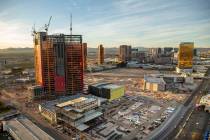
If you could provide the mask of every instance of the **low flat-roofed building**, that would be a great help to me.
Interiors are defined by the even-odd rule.
[[[152,77],[164,78],[162,79],[167,83],[172,83],[170,82],[177,83],[184,83],[185,79],[184,76],[173,74],[150,74],[151,78]]]
[[[41,115],[47,119],[51,124],[56,124],[57,122],[56,107],[56,105],[67,101],[70,100],[74,99],[75,98],[80,97],[80,95],[76,95],[72,96],[62,96],[57,98],[57,99],[49,101],[44,102],[40,104],[39,104],[38,108],[39,106],[39,111]]]
[[[84,96],[79,95],[75,95],[73,96],[69,96],[59,97],[58,99],[44,102],[40,104],[39,105],[39,110],[40,114],[44,117],[52,124],[57,124],[57,116],[56,107],[57,109],[56,105],[63,103],[67,101],[73,100],[73,99],[81,97],[86,97]],[[98,106],[99,106],[104,103],[107,102],[107,99],[102,98],[95,96],[85,95],[89,97],[89,98],[91,97],[97,99],[98,103],[97,101]]]
[[[153,91],[155,92],[160,91],[164,91],[165,89],[166,84],[164,80],[162,79],[164,78],[150,77],[145,77],[143,81],[143,85],[142,89],[145,90]]]
[[[55,140],[45,132],[38,127],[28,119],[25,117],[19,117],[6,121],[3,122],[3,130],[9,132],[13,139],[18,140]]]
[[[193,77],[186,75],[166,74],[148,74],[150,75],[145,75],[143,79],[141,80],[140,81],[140,86],[142,90],[155,91],[153,92],[160,91],[176,91],[177,87],[182,87],[184,85],[193,85]]]
[[[117,85],[110,83],[96,83],[98,84],[89,85],[88,87],[89,93],[90,93],[96,96],[108,99],[109,101],[120,98],[120,97],[124,96],[125,90],[124,86]]]
[[[94,96],[81,96],[58,104],[56,106],[57,119],[57,123],[63,125],[64,129],[68,130],[72,130],[70,131],[77,129],[75,130],[83,131],[89,128],[90,126],[86,123],[101,116],[102,114],[102,112],[98,111],[99,103],[98,104],[98,99],[93,97]]]

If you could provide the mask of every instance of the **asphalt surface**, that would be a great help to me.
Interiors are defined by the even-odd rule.
[[[202,111],[199,111],[195,110],[195,105],[199,103],[200,99],[203,95],[205,92],[205,91],[210,89],[210,79],[204,79],[203,83],[201,85],[196,91],[194,95],[192,94],[193,97],[188,98],[184,105],[187,106],[192,106],[187,112],[185,116],[174,131],[170,136],[171,139],[178,140],[192,139],[192,136],[200,137],[198,138],[201,139],[203,133],[208,121],[209,117],[210,117],[209,114]],[[210,68],[208,71],[208,77],[210,74]]]
[[[200,111],[194,110],[192,114],[187,122],[185,126],[179,135],[175,138],[173,139],[182,140],[186,140],[190,139],[189,140],[194,138],[195,139],[203,139],[203,136],[202,136],[205,131],[206,126],[207,128],[208,123],[207,123],[209,118],[209,114],[203,111]]]

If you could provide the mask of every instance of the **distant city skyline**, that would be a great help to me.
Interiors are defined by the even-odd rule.
[[[194,42],[196,47],[210,47],[210,0],[176,0],[172,1],[168,0],[152,0],[148,1],[144,0],[106,0],[102,1],[88,0],[68,0],[64,1],[54,0],[38,0],[34,1],[30,0],[0,0],[0,49],[12,47],[33,47],[33,40],[31,34],[32,27],[35,22],[37,31],[38,29],[48,22],[50,16],[53,16],[49,30],[49,34],[60,33],[69,34],[70,32],[69,26],[70,22],[70,12],[73,16],[73,34],[79,34],[83,35],[83,42],[87,42],[87,47],[97,48],[98,44],[103,44],[104,47],[118,47],[122,44],[127,44],[137,48],[138,46],[145,47],[177,47],[180,42]]]

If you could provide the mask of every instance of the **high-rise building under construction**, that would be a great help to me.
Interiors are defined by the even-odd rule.
[[[183,71],[188,72],[192,72],[193,60],[193,56],[194,50],[193,52],[194,47],[194,43],[190,42],[182,42],[184,43],[180,43],[178,54],[178,59],[177,72],[179,72],[183,70]]]
[[[104,62],[104,48],[102,44],[101,43],[98,47],[98,64],[103,64]]]
[[[65,35],[63,34],[49,35],[45,32],[37,32],[34,36],[35,71],[36,84],[43,86],[44,89],[47,93],[56,95],[75,94],[83,91],[83,66],[82,35]]]

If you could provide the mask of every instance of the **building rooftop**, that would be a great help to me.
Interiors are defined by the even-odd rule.
[[[65,102],[71,99],[73,99],[77,97],[79,97],[79,95],[76,95],[72,96],[67,96],[61,97],[55,100],[49,101],[47,101],[43,103],[40,104],[47,109],[51,110],[51,111],[55,112],[56,105],[60,103]]]
[[[75,126],[78,130],[83,131],[88,128],[89,128],[89,126],[85,124],[83,124],[98,117],[102,115],[104,113],[94,110],[91,111],[87,112],[88,113],[84,115],[84,119],[80,120],[78,120],[75,124]]]
[[[110,84],[112,83],[108,83],[104,82],[105,83],[97,83],[92,85],[92,86],[100,88],[106,85]]]
[[[122,86],[111,84],[103,86],[103,88],[111,89],[115,89],[120,87]]]
[[[75,104],[79,103],[88,99],[84,97],[80,97],[78,98],[64,102],[56,105],[58,107],[63,107]]]
[[[46,102],[40,104],[40,105],[49,110],[53,112],[55,112],[56,108],[56,105],[63,104],[61,103],[68,102],[69,100],[73,100],[77,98],[83,97],[89,99],[85,101],[86,103],[91,101],[92,100],[98,100],[100,104],[107,101],[106,99],[91,95],[92,96],[86,96],[76,95],[72,95],[74,96],[69,96],[61,97],[55,100],[50,101],[46,101]],[[68,110],[72,110],[72,107],[68,106],[64,106],[64,109]],[[78,111],[77,109],[76,111]]]
[[[121,86],[110,83],[98,83],[93,85],[91,85],[98,88],[102,88],[113,89],[121,87]]]
[[[145,81],[152,83],[159,83],[157,84],[164,83],[165,85],[165,80],[164,82],[163,78],[151,77],[145,77],[145,79],[144,77]]]
[[[175,74],[150,74],[150,76],[155,77],[183,77],[183,76]]]
[[[4,129],[6,129],[6,131],[10,132],[13,137],[17,137],[22,140],[54,140],[54,138],[53,138],[34,124],[31,121],[24,117],[20,117],[7,121],[4,122]]]
[[[69,100],[65,102],[58,104],[56,106],[61,108],[64,107],[71,106],[75,106],[79,105],[83,103],[88,103],[94,101],[96,101],[96,99],[92,97],[87,97],[89,96],[85,97],[81,96],[81,97],[76,98],[72,100]]]
[[[194,44],[194,42],[181,42],[180,45],[187,44]]]

